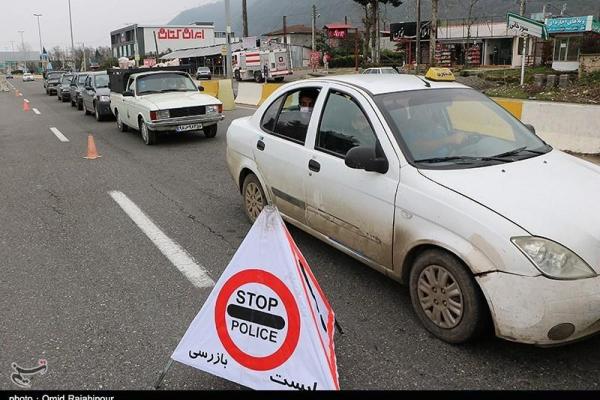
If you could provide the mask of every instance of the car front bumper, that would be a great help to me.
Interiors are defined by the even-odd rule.
[[[176,118],[153,122],[148,122],[147,124],[148,128],[155,131],[159,131],[163,132],[168,131],[175,131],[178,126],[184,125],[199,124],[204,127],[208,126],[213,125],[224,119],[224,115],[221,113],[213,113],[204,115]]]
[[[555,346],[579,340],[600,332],[600,277],[576,280],[553,280],[543,276],[529,277],[497,272],[477,276],[477,280],[487,298],[495,325],[496,335],[507,340],[544,346]]]

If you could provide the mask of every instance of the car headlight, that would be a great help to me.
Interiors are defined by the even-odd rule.
[[[222,111],[222,105],[210,105],[206,107],[206,113],[221,113]]]
[[[101,102],[109,102],[110,100],[110,96],[104,95],[103,95],[99,96],[100,103]]]
[[[168,119],[170,118],[170,114],[169,110],[159,110],[157,113],[158,119]]]
[[[547,239],[538,237],[514,237],[511,240],[529,259],[543,274],[550,278],[557,279],[568,280],[588,278],[596,276],[596,274],[592,268],[576,254],[562,245]]]

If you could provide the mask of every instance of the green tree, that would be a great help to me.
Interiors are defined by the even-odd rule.
[[[378,63],[380,59],[380,37],[379,33],[380,5],[391,5],[393,8],[402,5],[404,0],[353,0],[354,2],[359,4],[363,9],[365,13],[365,18],[362,20],[365,28],[365,51],[369,48],[371,49],[371,55],[373,62]]]

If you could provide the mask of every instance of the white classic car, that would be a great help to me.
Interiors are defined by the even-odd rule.
[[[426,328],[436,336],[450,343],[468,342],[493,324],[497,337],[544,346],[562,344],[600,332],[600,167],[552,148],[536,135],[532,126],[526,126],[485,95],[453,81],[450,71],[437,72],[426,78],[411,75],[355,75],[306,80],[285,85],[270,96],[253,116],[234,120],[227,133],[227,161],[231,173],[243,196],[246,214],[253,221],[267,203],[276,205],[287,221],[392,278],[408,284],[414,310]]]
[[[139,130],[144,141],[148,146],[156,143],[159,133],[176,133],[202,130],[207,138],[214,138],[217,133],[217,123],[224,119],[222,102],[213,96],[200,93],[203,89],[198,87],[186,72],[173,70],[123,69],[114,69],[109,71],[111,93],[110,98],[110,107],[117,121],[118,128],[122,131],[126,131],[129,127]]]

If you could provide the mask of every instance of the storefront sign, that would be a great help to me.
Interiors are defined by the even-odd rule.
[[[390,24],[390,37],[392,41],[398,41],[405,38],[410,38],[411,39],[416,37],[416,22],[407,22],[405,23],[394,23]],[[420,27],[420,39],[429,39],[430,35],[431,24],[430,21],[422,21]]]
[[[549,33],[573,33],[591,31],[592,29],[593,16],[584,16],[580,17],[556,18],[547,19],[546,22],[547,29]]]
[[[169,29],[167,28],[160,28],[157,33],[158,40],[179,40],[204,39],[205,35],[204,33],[204,29],[184,28]]]
[[[328,32],[328,37],[331,38],[342,39],[346,38],[347,34],[347,29],[329,29]]]

